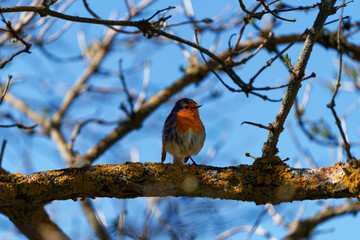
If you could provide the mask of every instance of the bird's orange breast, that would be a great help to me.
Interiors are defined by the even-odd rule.
[[[191,130],[195,133],[200,135],[203,130],[203,125],[199,117],[199,114],[197,109],[186,109],[180,111],[176,113],[177,116],[175,121],[175,125],[179,133],[185,133]]]

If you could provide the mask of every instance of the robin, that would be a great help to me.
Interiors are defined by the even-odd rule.
[[[162,151],[161,162],[164,162],[166,157],[166,151],[173,155],[174,164],[186,163],[191,156],[191,155],[195,155],[202,149],[205,139],[205,129],[199,115],[198,108],[202,106],[197,104],[196,102],[188,98],[183,98],[178,100],[165,122],[163,131],[162,142]]]

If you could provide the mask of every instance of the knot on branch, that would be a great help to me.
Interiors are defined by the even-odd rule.
[[[44,5],[44,3],[40,9],[39,8],[38,14],[41,16],[39,17],[44,17],[48,16],[49,7],[48,5]]]
[[[280,165],[280,166],[284,166],[287,167],[287,165],[277,156],[272,156],[274,157],[262,158],[257,158],[254,162],[252,166],[257,167],[255,168],[267,169],[271,169],[271,170],[275,168]]]
[[[137,28],[144,34],[142,35],[149,39],[153,37],[154,36],[158,36],[157,31],[159,30],[166,24],[166,20],[171,16],[165,18],[161,18],[157,21],[142,20],[137,22]]]
[[[154,34],[154,28],[152,24],[153,23],[151,23],[146,20],[142,20],[138,22],[138,26],[137,26],[139,30],[144,34],[142,35],[149,39],[153,37],[151,36],[154,36],[155,32]]]
[[[297,189],[302,180],[301,178],[295,178],[293,174],[290,171],[288,167],[279,157],[275,156],[275,157],[264,159],[266,158],[258,158],[251,167],[251,172],[248,176],[247,182],[252,183],[252,186],[258,190],[255,191],[266,191],[267,198],[262,197],[256,200],[256,204],[260,204],[271,203],[276,204],[280,203],[284,201],[291,201],[296,193]],[[272,186],[271,191],[267,186]]]

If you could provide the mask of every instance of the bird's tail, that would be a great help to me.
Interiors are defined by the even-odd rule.
[[[165,160],[166,156],[166,151],[163,145],[162,150],[161,158],[161,162],[162,164]]]

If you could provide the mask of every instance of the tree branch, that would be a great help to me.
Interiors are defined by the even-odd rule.
[[[310,238],[313,231],[318,225],[334,217],[350,213],[357,213],[360,209],[360,202],[353,202],[349,201],[341,206],[335,207],[328,207],[323,211],[305,220],[301,221],[297,221],[290,224],[290,230],[284,240],[294,240],[301,239]]]
[[[28,239],[45,240],[51,239],[58,240],[65,240],[69,239],[58,227],[58,226],[53,223],[45,211],[42,205],[38,206],[18,205],[15,207],[10,207],[2,208],[1,212],[9,218],[16,226]]]
[[[0,213],[10,208],[41,205],[56,200],[103,197],[128,198],[160,196],[179,196],[215,198],[251,201],[257,204],[291,202],[297,200],[340,198],[359,196],[358,189],[360,185],[359,171],[340,163],[330,167],[314,169],[297,169],[287,167],[280,162],[269,168],[259,160],[250,166],[244,165],[223,168],[200,165],[187,165],[175,166],[170,164],[150,163],[134,163],[97,165],[92,167],[74,168],[42,172],[31,174],[8,174],[0,175]]]
[[[2,13],[13,12],[36,12],[42,17],[50,16],[69,21],[96,24],[100,24],[109,26],[113,25],[114,26],[128,26],[137,27],[140,25],[139,21],[124,21],[106,20],[94,18],[89,18],[73,16],[65,14],[55,11],[51,10],[47,7],[43,6],[40,7],[36,6],[16,6],[12,7],[4,7],[0,8],[0,12]]]
[[[274,130],[269,133],[267,142],[264,143],[263,152],[263,157],[266,158],[273,156],[278,153],[277,146],[278,140],[280,135],[284,128],[284,124],[287,117],[295,100],[297,94],[301,86],[301,81],[304,75],[308,60],[309,60],[312,49],[320,32],[323,28],[323,25],[329,15],[333,14],[333,8],[336,1],[334,0],[323,0],[320,6],[320,10],[312,28],[310,29],[305,41],[297,63],[289,81],[289,86],[284,96],[283,101],[275,120],[272,125]]]

